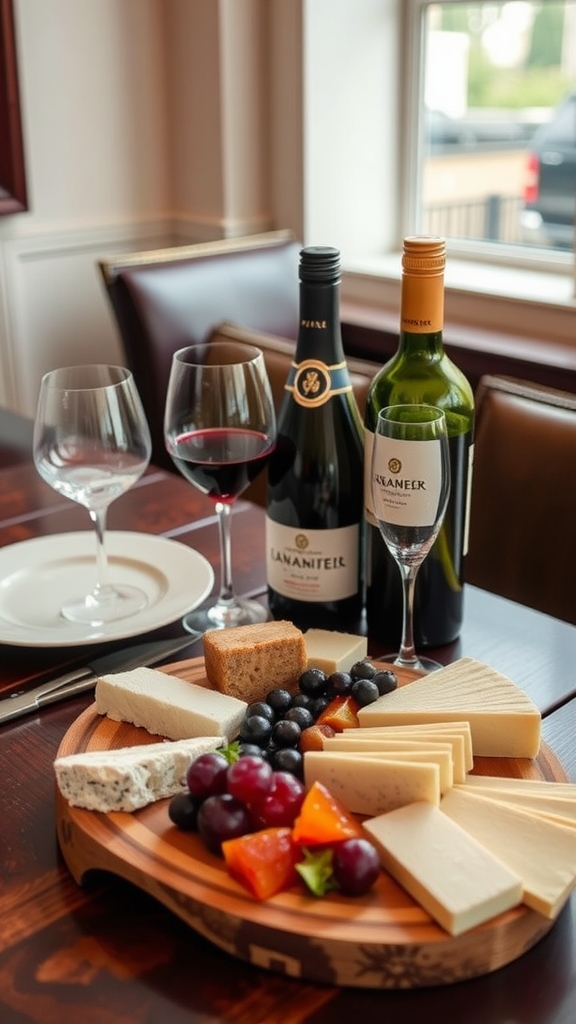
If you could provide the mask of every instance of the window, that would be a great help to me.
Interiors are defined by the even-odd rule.
[[[548,143],[537,167],[538,152],[529,148],[538,131],[565,119],[576,128],[560,104],[576,89],[576,0],[498,3],[464,0],[436,3],[425,0],[302,0],[304,239],[311,244],[338,244],[348,272],[342,297],[398,311],[401,236],[420,230],[445,234],[448,240],[447,313],[455,321],[501,331],[563,340],[574,339],[574,205],[576,166],[570,163],[561,191],[554,186],[550,194],[563,197],[564,207],[543,208],[548,174],[557,174],[559,164]],[[563,218],[563,234],[550,234],[549,227]]]

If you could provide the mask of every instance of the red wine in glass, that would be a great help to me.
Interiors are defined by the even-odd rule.
[[[263,470],[274,448],[274,439],[260,432],[242,428],[209,428],[181,434],[172,441],[171,454],[176,465],[183,476],[213,501],[231,504]]]

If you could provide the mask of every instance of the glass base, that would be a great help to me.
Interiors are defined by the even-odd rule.
[[[190,633],[203,632],[213,629],[220,629],[266,622],[270,617],[266,608],[257,601],[236,598],[230,601],[207,602],[185,616],[182,620],[183,628]]]
[[[398,652],[381,656],[377,660],[387,662],[399,667],[420,671],[426,673],[435,671],[444,667],[442,664],[430,658],[417,656],[413,659],[408,659],[402,658]]]
[[[87,624],[96,627],[132,616],[143,610],[148,604],[148,598],[145,592],[136,587],[126,586],[110,588],[110,592],[104,597],[94,593],[66,602],[61,609],[62,616],[72,622]]]

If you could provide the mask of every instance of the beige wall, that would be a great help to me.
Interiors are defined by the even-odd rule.
[[[14,0],[29,205],[27,213],[0,218],[0,405],[33,415],[40,377],[49,368],[71,362],[123,361],[117,334],[96,268],[96,259],[111,252],[245,234],[284,226],[300,231],[300,98],[295,90],[283,88],[286,61],[293,70],[299,47],[299,0],[108,0]]]

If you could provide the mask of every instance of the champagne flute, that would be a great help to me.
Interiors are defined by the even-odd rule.
[[[427,672],[442,667],[434,660],[418,656],[415,651],[413,627],[414,605],[414,586],[418,570],[438,535],[446,510],[450,489],[450,470],[446,420],[443,412],[434,406],[423,404],[391,405],[380,410],[374,440],[371,469],[372,494],[375,514],[383,540],[399,568],[402,580],[403,598],[402,636],[399,653],[391,657],[394,665]]]
[[[262,622],[268,618],[267,610],[259,602],[238,598],[233,589],[231,559],[231,516],[233,503],[264,468],[275,446],[276,420],[272,394],[261,349],[246,344],[223,342],[212,342],[184,348],[174,354],[169,379],[165,412],[164,431],[166,448],[182,475],[215,503],[219,527],[221,570],[220,593],[215,603],[208,602],[183,618],[183,627],[192,632]]]
[[[90,593],[70,597],[61,608],[61,614],[69,621],[99,626],[134,615],[147,606],[147,595],[138,588],[111,582],[105,547],[106,516],[109,505],[131,487],[144,472],[150,460],[151,442],[147,421],[132,374],[124,367],[105,365],[85,365],[55,369],[42,377],[34,430],[33,451],[35,465],[40,475],[54,490],[87,508],[95,528],[96,542],[96,584]]]

